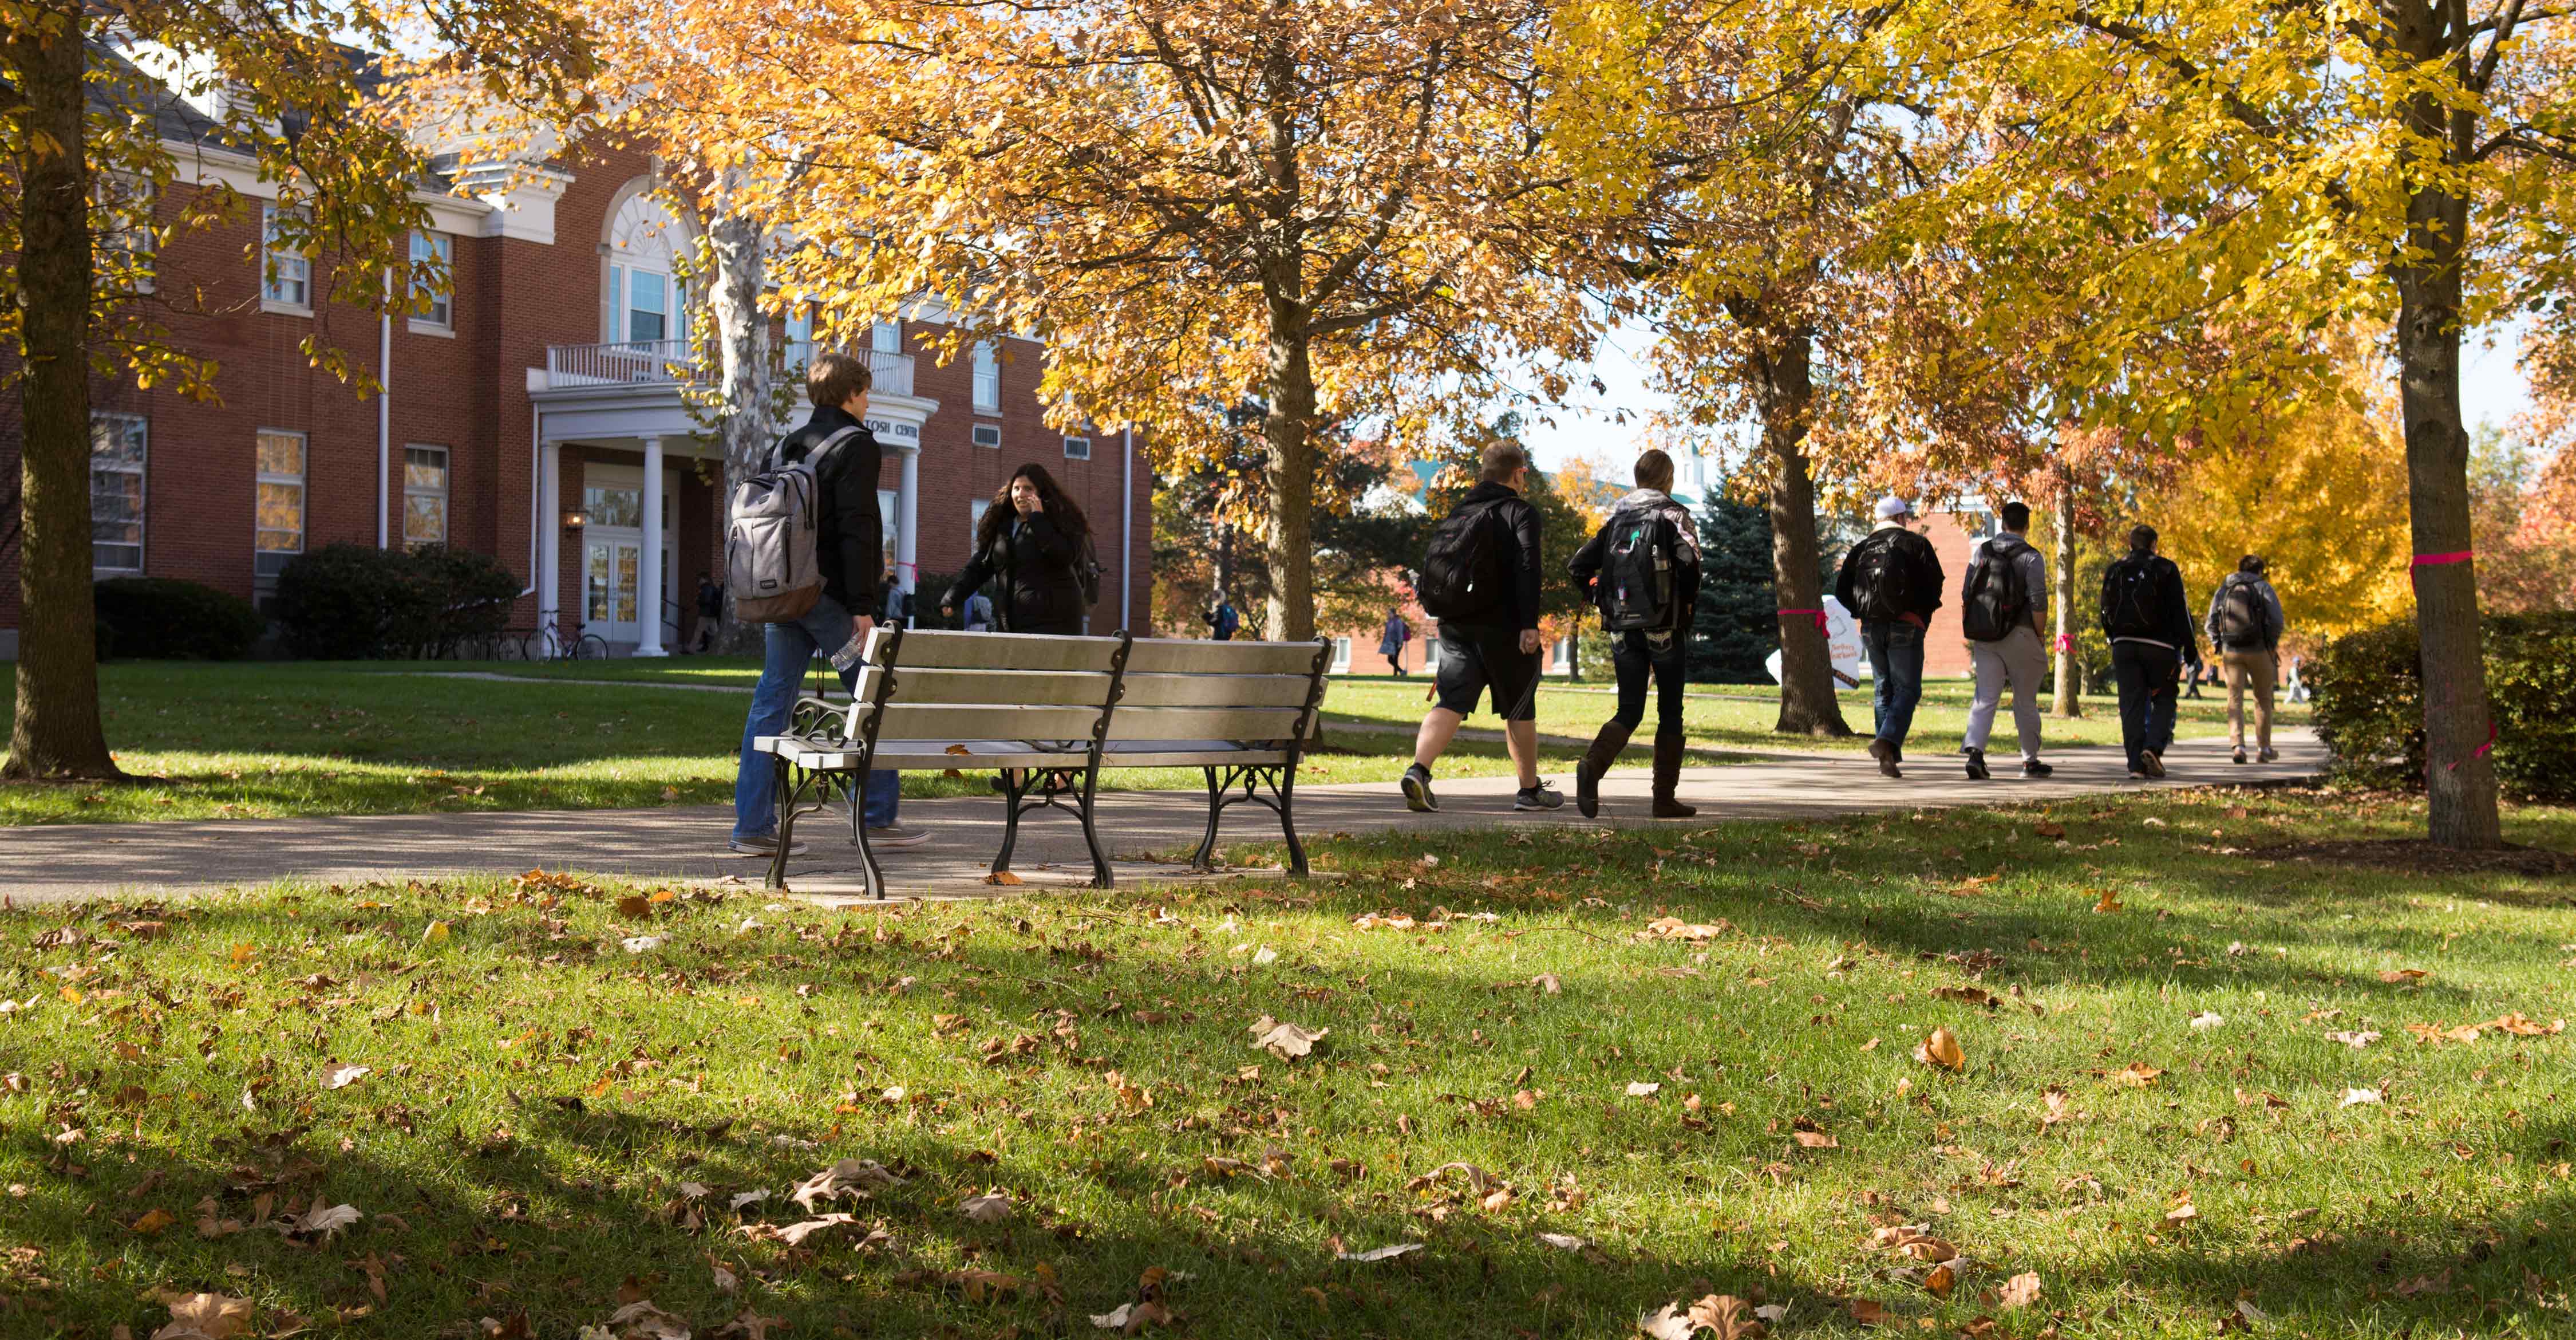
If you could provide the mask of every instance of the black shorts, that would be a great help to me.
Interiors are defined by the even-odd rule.
[[[1520,630],[1506,627],[1462,626],[1443,623],[1438,629],[1439,663],[1436,674],[1437,706],[1464,716],[1474,713],[1480,695],[1490,686],[1492,707],[1508,722],[1535,719],[1535,691],[1542,667],[1542,653],[1519,651]]]

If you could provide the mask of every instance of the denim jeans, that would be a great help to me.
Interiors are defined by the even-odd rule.
[[[835,653],[851,639],[852,619],[841,605],[825,596],[801,620],[764,625],[765,661],[745,722],[736,784],[734,838],[749,838],[776,831],[774,758],[753,748],[755,739],[787,731],[804,673],[817,654]],[[864,787],[864,824],[874,829],[896,824],[901,775],[889,769],[869,772]],[[856,682],[856,667],[840,674],[845,691]]]
[[[2170,747],[2174,732],[2181,659],[2176,649],[2151,643],[2125,640],[2112,642],[2113,666],[2119,701],[2124,748],[2130,769],[2138,770],[2143,752],[2162,754]]]
[[[1862,625],[1862,642],[1873,673],[1874,693],[1875,738],[1901,747],[1910,730],[1912,718],[1921,697],[1925,629],[1905,621],[1869,621]]]
[[[1655,691],[1659,733],[1679,733],[1682,729],[1687,643],[1682,635],[1669,636],[1658,648],[1642,630],[1611,635],[1611,650],[1617,690],[1616,720],[1633,732],[1643,721],[1650,677]]]

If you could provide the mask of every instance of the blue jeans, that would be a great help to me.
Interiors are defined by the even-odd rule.
[[[802,677],[816,655],[838,651],[851,639],[852,619],[838,602],[824,596],[801,620],[764,625],[765,661],[745,722],[736,784],[734,838],[749,838],[776,832],[774,758],[753,748],[757,737],[782,734],[788,729]],[[899,772],[876,769],[866,777],[863,822],[871,829],[896,824],[900,789]],[[856,682],[856,667],[840,675],[845,691]]]
[[[1875,737],[1900,748],[1910,730],[1912,718],[1921,697],[1925,629],[1903,621],[1869,621],[1862,625],[1862,642],[1873,673]]]

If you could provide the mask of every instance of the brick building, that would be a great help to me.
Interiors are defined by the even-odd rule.
[[[587,144],[515,173],[427,179],[417,195],[432,217],[412,247],[446,259],[453,282],[425,315],[386,320],[322,291],[325,266],[282,253],[263,266],[263,230],[276,193],[247,157],[224,148],[202,109],[175,97],[158,118],[181,170],[155,211],[170,220],[191,193],[226,183],[251,206],[226,226],[176,236],[154,261],[158,288],[204,294],[203,313],[168,318],[175,344],[216,361],[217,404],[106,377],[93,383],[93,493],[95,574],[182,578],[259,600],[294,555],[337,540],[372,545],[442,542],[496,556],[526,583],[510,623],[653,655],[682,645],[698,572],[720,566],[721,452],[681,404],[689,309],[672,258],[687,251],[689,227],[653,199],[654,163],[642,154]],[[1046,427],[1037,393],[1045,351],[1034,341],[1000,338],[941,368],[919,350],[944,313],[924,308],[856,334],[877,374],[869,419],[887,449],[878,491],[892,558],[907,580],[965,566],[974,520],[1021,462],[1044,463],[1088,514],[1105,572],[1091,627],[1102,632],[1150,621],[1150,477],[1125,436],[1070,436]],[[298,344],[317,332],[378,378],[385,393],[362,399],[344,382],[310,367]],[[0,658],[16,653],[16,552],[0,553]],[[22,439],[14,395],[0,396],[0,468],[14,478]],[[812,348],[810,332],[796,322],[786,331],[791,368]]]

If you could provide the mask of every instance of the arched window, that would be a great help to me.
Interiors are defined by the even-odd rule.
[[[628,195],[611,216],[607,240],[609,261],[605,310],[608,341],[643,343],[684,340],[687,336],[687,300],[674,261],[687,241],[686,225],[648,191],[639,189]]]

